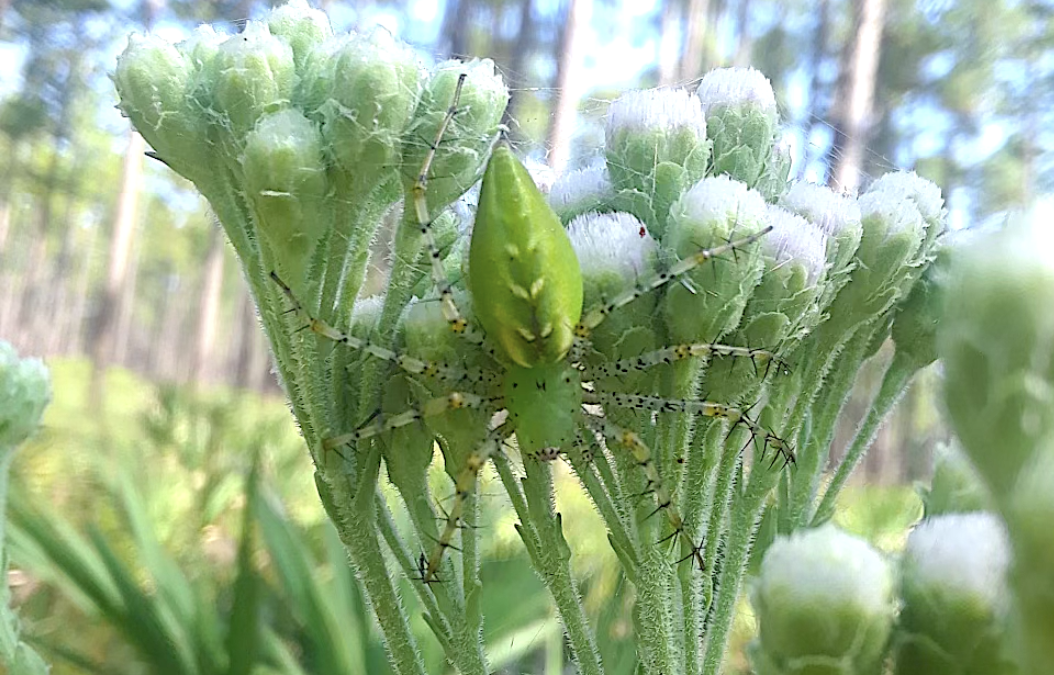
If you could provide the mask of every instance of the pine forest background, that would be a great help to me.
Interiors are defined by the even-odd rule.
[[[689,85],[712,67],[752,64],[772,79],[795,150],[795,175],[850,191],[893,169],[912,169],[942,186],[955,228],[983,226],[1054,191],[1054,2],[1036,0],[320,0],[339,30],[369,30],[379,23],[417,47],[425,60],[486,55],[495,59],[513,93],[506,121],[520,150],[557,172],[588,163],[599,145],[608,102],[626,88]],[[69,514],[92,503],[77,467],[122,441],[122,423],[142,425],[139,414],[161,416],[171,391],[223,391],[225,396],[279,398],[265,343],[231,251],[197,193],[160,163],[146,158],[144,142],[119,115],[109,75],[130,31],[158,31],[176,38],[205,21],[231,33],[269,7],[257,0],[0,0],[0,336],[26,355],[46,356],[55,369],[58,398],[43,439],[52,450],[21,459],[20,480]],[[932,448],[947,435],[937,424],[932,373],[921,377],[877,442],[862,473],[872,484],[905,485],[927,473]],[[294,449],[303,481],[296,486],[303,510],[319,511],[308,482],[307,455]],[[378,239],[372,281],[378,290],[384,274],[384,242]],[[28,581],[15,600],[33,597]],[[869,397],[861,390],[856,410],[860,413]],[[292,425],[280,409],[279,424]]]

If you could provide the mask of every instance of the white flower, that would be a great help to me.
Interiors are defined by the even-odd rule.
[[[705,113],[715,106],[730,106],[734,107],[752,105],[758,106],[767,113],[776,114],[776,104],[774,92],[770,80],[759,71],[753,68],[736,67],[712,70],[703,77],[696,92]]]

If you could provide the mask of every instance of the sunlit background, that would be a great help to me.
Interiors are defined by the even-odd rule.
[[[119,113],[109,76],[130,32],[153,31],[178,41],[203,21],[231,34],[270,7],[254,0],[0,0],[0,336],[25,354],[47,357],[57,392],[44,432],[18,459],[12,520],[15,564],[10,581],[33,638],[61,673],[195,673],[148,657],[159,648],[118,579],[122,574],[146,598],[185,593],[189,625],[225,624],[241,562],[237,554],[248,470],[260,458],[259,489],[274,495],[272,512],[257,515],[263,533],[252,567],[267,584],[268,627],[276,652],[288,655],[304,674],[387,673],[381,646],[314,495],[309,463],[271,372],[268,352],[234,258],[203,202],[186,182],[143,154],[146,148]],[[513,92],[506,122],[511,140],[524,154],[558,172],[589,163],[597,156],[608,102],[628,87],[690,87],[711,67],[752,65],[764,71],[774,84],[795,158],[794,176],[853,192],[891,169],[914,170],[943,188],[954,228],[985,226],[1054,189],[1054,2],[997,0],[780,0],[362,0],[322,3],[339,31],[387,30],[417,47],[422,60],[493,57]],[[847,500],[843,525],[893,547],[916,512],[911,481],[927,476],[933,447],[946,436],[936,419],[932,374],[923,373],[879,438]],[[490,521],[486,578],[502,591],[489,596],[487,638],[502,672],[565,673],[559,632],[541,586],[532,583],[507,516]],[[633,670],[625,604],[602,537],[583,525],[573,538],[589,604],[601,626],[605,661]],[[851,408],[857,416],[866,408],[877,378],[864,378]],[[386,241],[380,240],[374,254],[373,289],[383,280]],[[442,656],[423,625],[416,626],[437,669]],[[588,504],[568,489],[565,509],[588,511]],[[850,416],[835,447],[840,448],[856,422]]]

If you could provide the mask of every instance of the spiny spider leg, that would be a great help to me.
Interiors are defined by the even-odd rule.
[[[420,580],[426,584],[436,581],[438,572],[445,551],[452,546],[452,540],[455,532],[459,529],[464,513],[466,499],[474,489],[480,472],[493,453],[498,451],[505,425],[502,425],[490,431],[486,437],[469,456],[455,481],[454,500],[448,513],[445,527],[437,539],[432,554],[428,556]]]
[[[436,243],[433,228],[433,220],[430,215],[427,200],[428,175],[443,137],[456,114],[462,91],[468,74],[463,71],[459,76],[450,105],[425,156],[423,163],[412,188],[414,208],[420,231],[425,243],[430,261],[433,282],[439,293],[443,316],[453,332],[477,344],[482,343],[483,337],[461,313],[454,301],[452,286],[447,279],[440,251]]]
[[[586,366],[586,374],[589,379],[613,377],[647,369],[660,364],[667,364],[693,357],[704,356],[722,356],[749,359],[757,367],[758,361],[766,364],[766,374],[771,363],[783,364],[773,352],[767,350],[745,348],[713,343],[684,343],[644,353],[637,356],[593,366]]]
[[[311,316],[299,301],[289,286],[273,270],[269,275],[281,289],[293,305],[290,311],[302,315],[307,323],[302,329],[309,329],[318,335],[346,346],[354,350],[365,352],[376,358],[390,362],[409,373],[432,378],[440,378],[453,382],[485,383],[489,376],[479,369],[467,369],[434,361],[418,359],[408,355],[399,353],[371,342],[336,329],[320,319]]]
[[[588,338],[593,330],[603,322],[609,314],[622,307],[629,304],[646,293],[680,278],[697,267],[725,253],[738,250],[758,240],[774,228],[770,225],[756,233],[710,249],[703,249],[676,263],[669,268],[637,284],[608,302],[585,313],[575,328],[575,335],[582,339]]]
[[[588,403],[612,404],[621,407],[666,412],[680,412],[730,420],[733,426],[742,425],[749,429],[756,444],[760,438],[762,444],[762,453],[770,445],[784,460],[784,465],[796,463],[793,449],[789,443],[763,427],[737,408],[724,404],[695,400],[669,399],[656,396],[610,392],[587,393],[584,400]]]
[[[693,542],[685,529],[684,522],[676,511],[672,494],[666,488],[659,475],[651,450],[636,433],[613,424],[605,418],[585,414],[586,423],[592,428],[602,434],[608,442],[621,446],[630,451],[637,463],[643,470],[647,483],[644,494],[653,493],[657,504],[655,510],[650,513],[649,518],[663,511],[668,521],[673,529],[673,533],[661,541],[665,541],[676,536],[682,538],[691,552],[688,557],[694,557],[701,571],[705,569],[705,563],[701,554],[701,547]]]
[[[454,410],[480,408],[489,403],[496,404],[497,400],[466,392],[454,392],[430,399],[418,408],[387,417],[376,417],[352,432],[327,439],[323,443],[323,447],[327,449],[353,443],[380,435],[386,432],[406,426],[427,418],[437,416]]]

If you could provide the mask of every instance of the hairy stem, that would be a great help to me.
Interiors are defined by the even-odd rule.
[[[896,352],[884,375],[880,388],[873,401],[866,416],[861,422],[848,448],[811,520],[812,526],[817,526],[829,520],[833,515],[838,496],[857,465],[873,442],[882,424],[906,391],[913,375],[918,371],[917,365],[911,362],[900,352]]]

